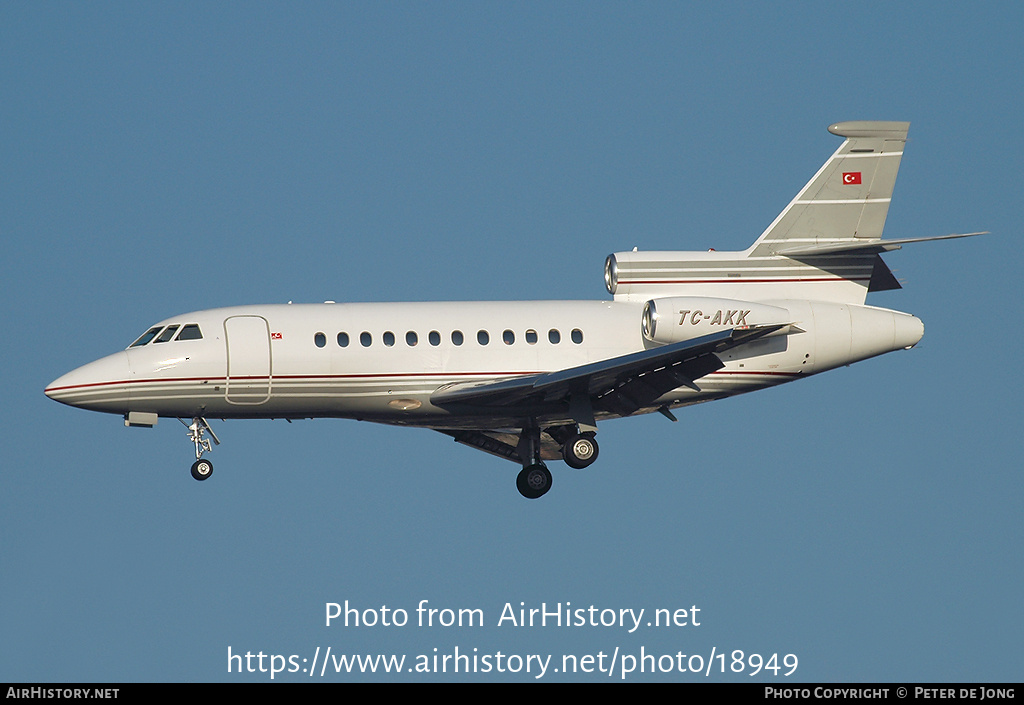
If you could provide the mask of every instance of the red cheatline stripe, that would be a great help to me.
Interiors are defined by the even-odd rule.
[[[726,279],[706,279],[702,280],[694,279],[670,280],[619,280],[617,285],[630,284],[703,284],[728,283],[788,283],[811,282],[870,281],[870,277],[838,277],[818,278],[752,279],[739,277]]]
[[[370,373],[327,375],[275,375],[270,377],[266,376],[241,376],[231,377],[230,381],[277,380],[328,379],[432,377],[460,377],[475,376],[498,377],[504,376],[541,374],[544,372],[529,372],[517,371],[515,372],[443,372],[403,373]],[[49,392],[98,387],[135,384],[187,382],[227,382],[228,378],[155,378],[149,379],[109,381],[47,388],[44,392]]]
[[[47,388],[45,392],[61,391],[75,389],[98,387],[120,385],[153,382],[189,382],[212,381],[218,381],[217,379],[201,378],[170,378],[166,379],[134,380],[124,380],[100,382]]]
[[[734,375],[757,376],[774,376],[797,377],[803,376],[803,373],[797,372],[798,373],[773,371],[734,371],[721,370],[710,373],[714,375]]]
[[[380,378],[447,377],[485,377],[522,376],[543,373],[539,372],[462,372],[460,373],[404,373],[320,375],[285,375],[269,377],[263,376],[252,376],[232,377],[231,381],[292,380],[353,379]],[[49,388],[44,392],[51,392],[120,385],[139,384],[158,384],[192,382],[224,383],[229,381],[225,378],[157,378],[153,379],[113,381]],[[717,371],[711,374],[725,375],[768,376],[801,376],[801,373],[766,371]]]

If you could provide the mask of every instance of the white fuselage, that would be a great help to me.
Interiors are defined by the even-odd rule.
[[[202,311],[169,318],[152,328],[199,326],[202,339],[154,341],[132,347],[72,371],[48,385],[46,395],[69,405],[116,414],[147,414],[165,417],[257,418],[341,417],[437,428],[489,429],[520,426],[531,415],[546,424],[569,420],[564,409],[450,409],[431,404],[431,394],[448,385],[488,382],[576,367],[637,352],[658,345],[644,337],[641,327],[643,303],[616,301],[527,301],[515,302],[363,303],[243,306]],[[721,355],[725,367],[699,380],[699,390],[681,386],[638,412],[684,405],[767,387],[917,343],[924,329],[919,320],[909,315],[876,308],[821,302],[768,302],[787,311],[798,332],[744,344]],[[721,302],[694,300],[686,317],[674,312],[667,323],[695,336],[714,324],[716,304],[726,324],[735,324],[745,302],[734,301],[736,314],[730,318]],[[597,419],[615,415],[597,412]]]

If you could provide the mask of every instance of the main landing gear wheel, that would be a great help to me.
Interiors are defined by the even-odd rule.
[[[201,481],[208,479],[212,475],[213,469],[212,463],[208,460],[200,459],[193,464],[191,468],[191,473],[194,479]]]
[[[573,435],[566,441],[562,448],[563,458],[570,467],[577,469],[582,469],[588,467],[597,459],[599,452],[598,444],[591,433]]]
[[[550,472],[543,463],[537,463],[526,467],[520,472],[517,478],[517,487],[519,491],[525,498],[534,499],[541,497],[550,489],[552,482],[552,477]]]

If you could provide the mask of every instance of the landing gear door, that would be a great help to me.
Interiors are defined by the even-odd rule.
[[[225,328],[227,352],[227,368],[226,401],[233,404],[246,405],[256,405],[265,403],[270,397],[272,374],[272,367],[269,324],[262,316],[241,315],[227,318],[224,324]]]

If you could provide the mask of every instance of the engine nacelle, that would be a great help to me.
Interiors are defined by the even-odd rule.
[[[661,344],[675,343],[730,329],[762,325],[793,323],[791,313],[787,309],[761,303],[708,297],[668,297],[646,301],[642,316],[642,330],[644,337],[650,341]]]

